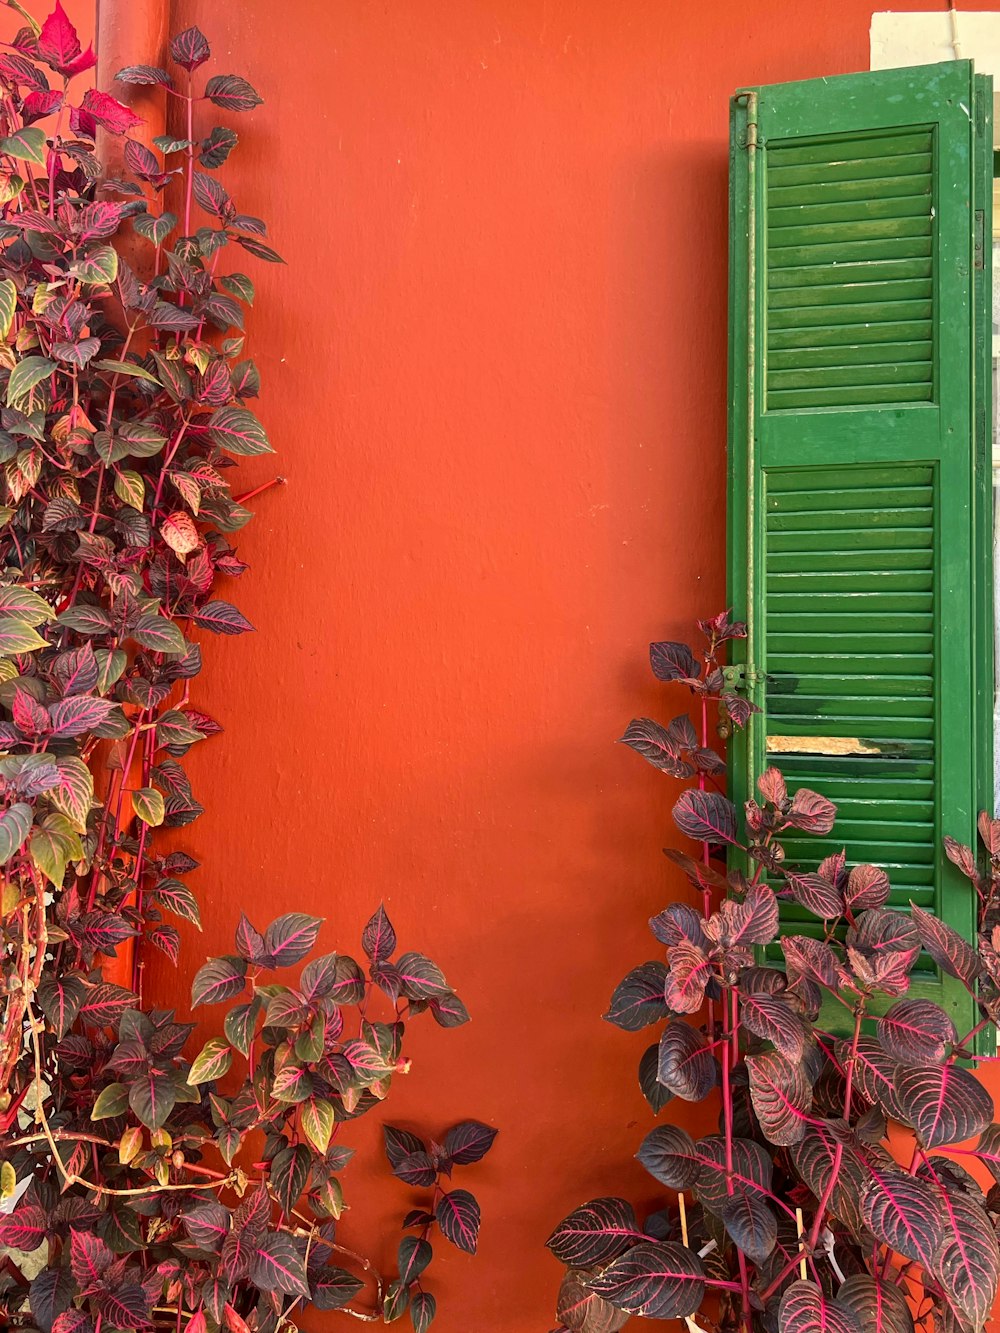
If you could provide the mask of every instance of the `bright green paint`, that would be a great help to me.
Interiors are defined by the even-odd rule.
[[[969,937],[975,934],[974,892],[943,855],[943,835],[974,843],[977,809],[992,805],[992,687],[989,246],[983,272],[975,269],[976,211],[989,238],[992,189],[991,82],[960,62],[759,88],[735,98],[732,109],[729,477],[730,595],[735,615],[750,622],[750,695],[763,711],[731,746],[732,791],[741,803],[768,762],[778,762],[791,786],[814,786],[839,804],[835,837],[789,841],[788,855],[807,864],[846,844],[851,860],[870,860],[888,868],[898,906],[919,901]],[[962,1031],[974,1025],[973,1007],[962,987],[927,964],[910,989],[946,1005]],[[869,754],[768,754],[767,737],[791,737],[805,751],[809,738],[856,738]],[[789,930],[816,928],[792,906],[785,911]]]

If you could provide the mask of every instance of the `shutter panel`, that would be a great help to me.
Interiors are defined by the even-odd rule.
[[[974,845],[976,811],[991,804],[992,647],[990,618],[987,312],[992,161],[990,82],[961,62],[745,90],[732,109],[729,475],[730,595],[735,615],[748,621],[744,666],[747,693],[762,710],[730,747],[732,790],[739,803],[753,793],[756,776],[771,762],[781,768],[790,787],[811,786],[837,802],[838,818],[832,837],[789,839],[788,858],[812,867],[821,856],[846,845],[850,862],[871,861],[889,870],[895,906],[917,902],[972,938],[975,928],[974,892],[942,853],[944,834]],[[967,993],[927,959],[910,992],[936,999],[965,1031],[975,1022]],[[817,930],[816,920],[789,904],[782,920],[794,932]]]

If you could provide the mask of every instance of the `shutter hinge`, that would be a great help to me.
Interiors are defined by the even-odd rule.
[[[974,215],[974,271],[984,271],[985,248],[984,225],[984,210],[976,209]]]
[[[731,690],[738,690],[764,682],[766,678],[765,673],[761,672],[754,667],[744,664],[734,664],[722,667],[723,678],[726,687]]]
[[[749,91],[736,93],[736,100],[746,107],[746,118],[745,129],[738,137],[739,146],[752,152],[763,144],[758,137],[757,110],[757,102],[756,93]]]

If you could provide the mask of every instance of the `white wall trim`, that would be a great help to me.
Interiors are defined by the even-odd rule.
[[[870,32],[871,70],[893,68],[952,60],[955,56],[950,12],[943,7],[938,12],[877,12],[873,14]],[[972,59],[978,72],[992,75],[1000,81],[1000,11],[974,12],[960,9],[957,14],[957,27],[962,57]]]

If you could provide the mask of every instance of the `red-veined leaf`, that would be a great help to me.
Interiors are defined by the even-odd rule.
[[[455,1165],[467,1165],[481,1160],[489,1151],[498,1133],[496,1129],[475,1120],[468,1120],[460,1123],[449,1130],[445,1137],[444,1146],[445,1151]]]
[[[219,408],[208,421],[208,432],[212,442],[220,448],[235,455],[250,456],[273,451],[261,424],[254,415],[244,408],[230,406]]]
[[[812,1126],[809,1133],[789,1149],[789,1158],[797,1174],[818,1200],[826,1195],[832,1176],[834,1181],[827,1203],[833,1215],[846,1225],[859,1240],[863,1237],[865,1224],[861,1213],[860,1200],[870,1178],[867,1164],[854,1137],[841,1121],[819,1121]]]
[[[318,1310],[332,1310],[341,1309],[364,1289],[364,1282],[343,1269],[335,1267],[323,1267],[311,1281],[312,1302]]]
[[[817,793],[808,789],[801,788],[793,795],[791,807],[786,817],[789,824],[793,827],[808,833],[823,836],[831,832],[835,823],[836,806],[831,802]]]
[[[1000,1277],[1000,1252],[994,1227],[981,1205],[965,1194],[942,1187],[939,1192],[939,1208],[942,1219],[943,1241],[934,1258],[933,1273],[941,1284],[951,1304],[978,1330],[986,1324],[993,1309]]]
[[[243,78],[233,75],[216,75],[207,81],[204,94],[212,102],[223,109],[240,111],[251,110],[263,102],[253,87]]]
[[[265,948],[271,966],[278,967],[290,966],[299,961],[310,951],[315,943],[323,919],[301,913],[287,913],[278,918],[267,927],[265,934]]]
[[[849,873],[845,895],[845,905],[855,912],[882,907],[888,899],[891,887],[888,875],[880,868],[867,864],[860,864],[853,867]]]
[[[604,1016],[605,1020],[626,1031],[638,1031],[666,1016],[669,1012],[665,1000],[667,969],[663,962],[653,961],[641,965],[630,972],[616,988],[612,996],[608,1012]]]
[[[943,1232],[939,1200],[931,1186],[900,1170],[873,1169],[871,1180],[862,1199],[862,1210],[866,1225],[881,1240],[904,1257],[919,1262],[927,1271],[932,1271],[932,1261],[942,1242]]]
[[[39,1206],[21,1202],[13,1214],[0,1216],[0,1245],[30,1253],[40,1247],[45,1240],[47,1232],[47,1219],[45,1211]]]
[[[116,135],[123,135],[136,126],[143,123],[143,118],[137,115],[126,106],[111,95],[97,89],[89,89],[83,96],[82,107],[103,128]]]
[[[234,635],[254,630],[254,626],[231,604],[220,600],[213,600],[205,603],[191,614],[191,619],[194,624],[218,634]]]
[[[801,1016],[786,999],[779,995],[756,992],[742,995],[740,1002],[740,1016],[745,1027],[757,1036],[769,1041],[784,1055],[793,1061],[800,1061],[811,1038],[810,1029]]]
[[[683,793],[676,803],[672,812],[675,823],[681,832],[695,840],[715,844],[734,844],[736,840],[736,821],[735,808],[729,800],[716,793],[692,789]]]
[[[703,1164],[693,1139],[684,1129],[675,1125],[663,1125],[651,1131],[644,1139],[636,1155],[637,1159],[654,1178],[672,1189],[681,1190],[689,1189],[697,1179]]]
[[[777,1050],[760,1055],[747,1057],[751,1099],[762,1130],[769,1142],[781,1146],[790,1146],[800,1141],[808,1129],[808,1115],[812,1105],[812,1091],[801,1063],[790,1061]]]
[[[894,1004],[878,1021],[877,1030],[879,1040],[886,1051],[903,1065],[941,1064],[946,1058],[952,1045],[957,1041],[957,1032],[949,1015],[939,1006],[928,1000],[916,999],[903,999]]]
[[[971,986],[982,972],[982,965],[975,950],[959,933],[942,921],[918,906],[910,903],[911,916],[923,947],[943,971]]]
[[[695,771],[694,765],[683,757],[675,740],[666,728],[649,718],[632,719],[619,741],[632,749],[659,770],[675,777],[691,777]]]
[[[169,86],[171,82],[170,76],[167,71],[161,68],[147,65],[133,65],[121,68],[114,76],[114,80],[133,85],[154,85]]]
[[[434,1211],[436,1219],[443,1235],[459,1249],[471,1254],[476,1252],[480,1227],[480,1207],[473,1195],[464,1189],[456,1189],[445,1193],[439,1198]]]
[[[656,678],[663,681],[686,680],[696,679],[699,675],[699,667],[690,648],[686,644],[664,641],[651,643],[649,649],[650,665]]]
[[[721,1215],[727,1231],[740,1250],[755,1263],[762,1263],[773,1250],[777,1240],[777,1221],[771,1208],[759,1194],[738,1188],[724,1206]]]
[[[717,1064],[702,1035],[690,1024],[681,1020],[672,1020],[665,1028],[659,1044],[657,1078],[675,1096],[688,1101],[699,1101],[708,1094],[717,1083]]]
[[[800,1280],[792,1284],[784,1293],[779,1310],[779,1327],[783,1333],[871,1333],[864,1329],[853,1309],[837,1300],[827,1297],[815,1283]]]
[[[650,1318],[663,1319],[682,1318],[695,1313],[701,1305],[705,1292],[704,1271],[698,1256],[680,1244],[643,1241],[613,1261],[603,1272],[587,1280],[589,1288],[620,1310]]]
[[[558,1260],[571,1267],[588,1268],[603,1265],[620,1255],[635,1241],[643,1239],[632,1206],[622,1199],[603,1197],[592,1200],[573,1211],[555,1229],[545,1243]]]
[[[208,60],[211,54],[210,46],[204,34],[195,26],[191,26],[172,38],[170,44],[170,53],[172,59],[190,73]]]
[[[571,1333],[618,1333],[629,1319],[628,1313],[619,1311],[601,1297],[587,1288],[586,1280],[593,1275],[571,1268],[563,1278],[557,1301],[557,1316]]]
[[[833,883],[818,874],[812,873],[801,874],[789,872],[786,877],[787,882],[796,901],[816,916],[824,920],[831,920],[841,917],[845,909],[844,895]]]
[[[246,967],[245,960],[228,956],[211,959],[199,969],[192,983],[192,1005],[218,1003],[233,998],[242,993],[245,987]]]
[[[749,1139],[734,1138],[731,1145],[732,1176],[728,1166],[729,1154],[724,1136],[712,1135],[699,1139],[696,1146],[701,1162],[701,1168],[694,1187],[695,1194],[704,1207],[720,1215],[730,1194],[728,1186],[732,1182],[743,1188],[765,1193],[771,1189],[773,1178],[773,1161],[761,1144]]]
[[[903,1068],[896,1072],[895,1085],[897,1103],[905,1121],[913,1127],[923,1146],[929,1148],[960,1142],[982,1132],[993,1118],[994,1109],[992,1097],[970,1072],[952,1064],[943,1066]]]
[[[840,1304],[852,1310],[859,1320],[864,1333],[913,1333],[913,1321],[903,1290],[893,1282],[881,1281],[867,1274],[854,1274],[843,1283],[837,1294],[837,1299]]]
[[[272,1290],[295,1296],[309,1297],[309,1291],[303,1259],[293,1238],[285,1232],[269,1231],[254,1247],[251,1254],[251,1279],[257,1287],[264,1291]]]
[[[81,1294],[86,1295],[102,1289],[104,1275],[114,1259],[114,1255],[107,1245],[93,1232],[72,1228],[70,1234],[70,1264],[72,1273]]]
[[[706,987],[715,975],[714,965],[702,950],[687,942],[681,942],[671,950],[670,965],[667,976],[665,996],[668,1007],[676,1013],[691,1014],[699,1010],[704,1001]]]

